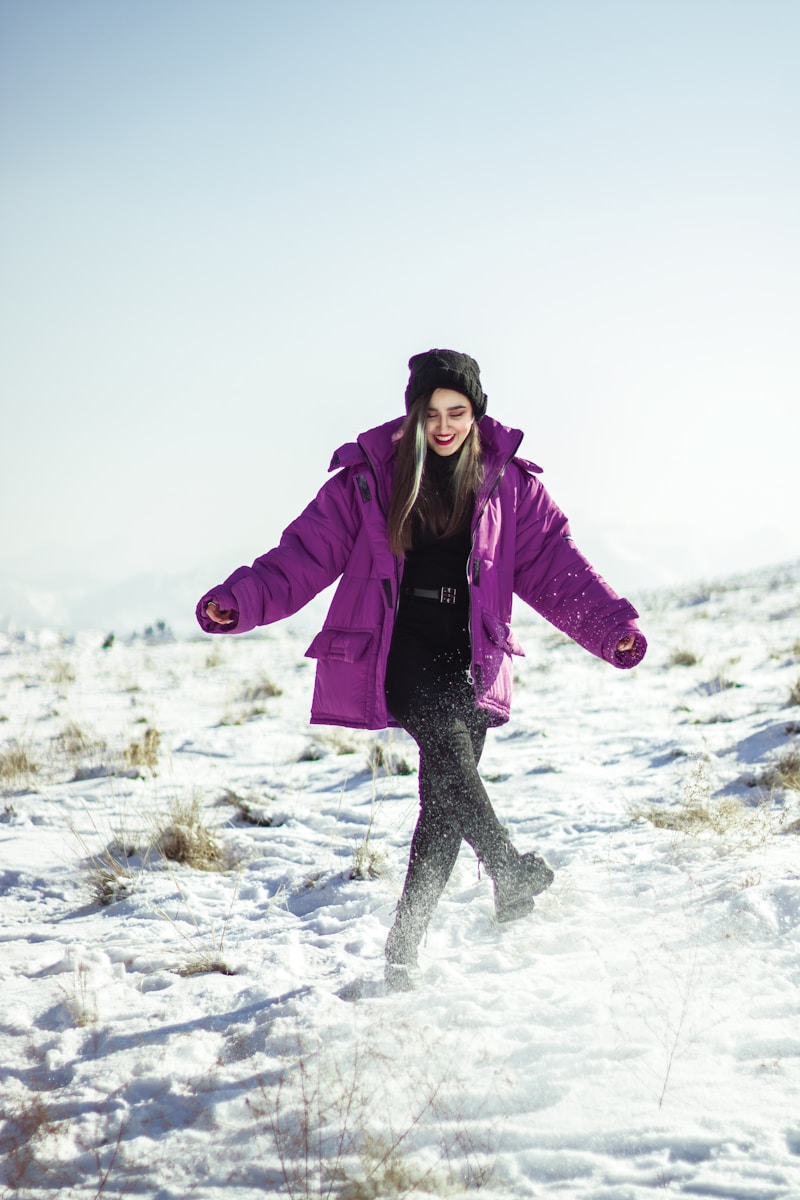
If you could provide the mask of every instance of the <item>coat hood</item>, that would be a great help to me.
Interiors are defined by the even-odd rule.
[[[402,416],[361,433],[356,440],[343,444],[334,452],[329,467],[330,472],[366,461],[382,473],[388,469],[394,455],[397,443],[401,437],[406,417]],[[524,435],[522,431],[502,424],[493,418],[485,416],[478,426],[488,476],[494,466],[501,468],[516,454]],[[523,462],[529,471],[538,474],[542,469],[532,462]]]

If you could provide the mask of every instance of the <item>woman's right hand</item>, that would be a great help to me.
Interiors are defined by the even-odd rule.
[[[217,624],[222,625],[228,625],[234,622],[237,614],[230,610],[222,610],[217,606],[216,602],[212,600],[206,606],[206,615]]]

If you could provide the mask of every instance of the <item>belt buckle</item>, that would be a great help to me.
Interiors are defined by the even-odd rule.
[[[456,602],[456,588],[452,586],[447,587],[443,586],[440,591],[440,603],[450,605],[454,605]]]

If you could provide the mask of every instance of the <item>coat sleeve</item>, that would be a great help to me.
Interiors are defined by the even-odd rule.
[[[325,484],[316,497],[282,535],[279,545],[255,560],[251,567],[242,566],[221,584],[208,591],[197,604],[196,615],[201,628],[210,633],[239,633],[280,620],[295,613],[342,574],[357,536],[357,507],[353,501],[351,469],[347,468]],[[235,613],[233,624],[223,626],[216,624],[206,615],[206,606],[213,599],[221,609]]]
[[[521,470],[522,479],[517,499],[514,592],[552,624],[593,654],[622,669],[635,667],[645,655],[647,643],[636,622],[638,614],[634,607],[611,588],[574,544],[567,519],[538,480]],[[617,650],[618,642],[630,635],[635,637],[633,648],[621,652]]]

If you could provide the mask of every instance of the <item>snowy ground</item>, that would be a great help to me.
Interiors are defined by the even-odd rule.
[[[529,656],[520,661],[512,722],[490,734],[481,772],[519,847],[541,851],[557,873],[530,919],[499,928],[494,922],[490,885],[466,847],[422,949],[422,986],[412,994],[386,994],[382,948],[402,881],[416,806],[416,775],[387,772],[416,762],[406,737],[308,727],[313,666],[302,654],[314,631],[309,618],[243,638],[102,645],[103,635],[0,635],[0,884],[3,914],[0,965],[0,1180],[7,1195],[195,1197],[380,1197],[466,1195],[630,1200],[653,1193],[760,1200],[800,1196],[800,564],[711,588],[657,593],[640,608],[651,651],[638,671],[618,673],[564,640],[526,609],[515,622]],[[164,857],[171,825],[171,853],[222,854],[206,871]]]

